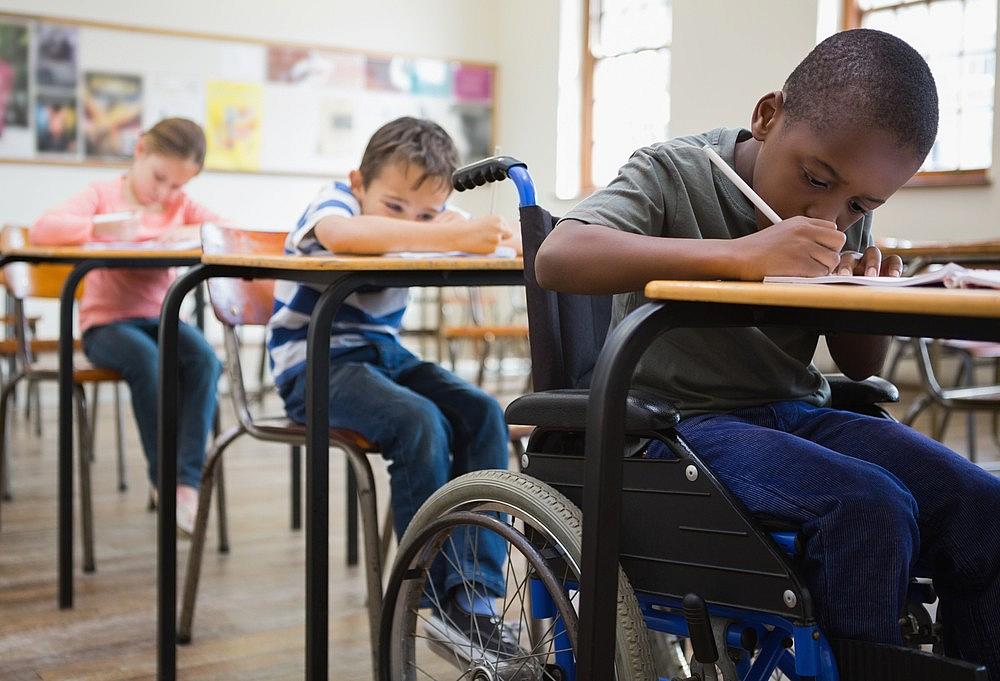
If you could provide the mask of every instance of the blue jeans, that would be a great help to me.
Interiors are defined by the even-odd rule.
[[[397,536],[401,536],[420,505],[449,480],[470,471],[507,468],[509,438],[502,410],[494,398],[433,363],[421,361],[396,341],[389,339],[331,355],[329,427],[354,430],[378,445],[389,464],[391,499]],[[433,588],[443,605],[446,592],[463,583],[463,575],[493,597],[504,596],[503,568],[507,545],[492,532],[466,533],[459,529],[451,534],[455,545],[450,557],[434,564],[428,589]],[[289,418],[301,423],[305,421],[305,370],[279,387]]]
[[[134,318],[89,328],[83,335],[83,347],[87,358],[97,366],[115,370],[122,374],[130,389],[133,409],[142,445],[148,464],[148,476],[151,483],[156,484],[157,476],[158,333],[159,318]],[[208,436],[217,405],[217,382],[222,369],[220,361],[199,330],[181,322],[178,337],[180,420],[178,427],[178,483],[197,487],[200,482]]]
[[[802,568],[826,634],[900,645],[899,616],[904,612],[908,580],[916,573],[933,578],[944,620],[946,653],[986,665],[993,681],[1000,680],[1000,512],[1000,480],[940,444],[897,422],[795,402],[782,402],[720,414],[700,415],[683,420],[677,428],[685,441],[752,514],[776,518],[799,525],[805,542]],[[663,445],[653,444],[649,456],[663,455]]]

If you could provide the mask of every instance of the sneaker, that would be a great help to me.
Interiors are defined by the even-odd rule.
[[[192,486],[184,485],[178,485],[176,492],[176,518],[178,533],[181,537],[190,538],[193,533],[198,504],[198,490]]]
[[[533,658],[518,643],[518,628],[500,620],[497,616],[469,614],[450,599],[443,611],[437,610],[424,622],[424,633],[428,639],[430,648],[440,656],[458,666],[473,670],[482,669],[491,673],[489,677],[501,681],[533,681],[542,678],[543,669],[541,656]]]

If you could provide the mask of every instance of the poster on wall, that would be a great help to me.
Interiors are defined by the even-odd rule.
[[[333,159],[350,158],[351,154],[355,153],[357,147],[354,105],[350,100],[339,98],[322,98],[319,105],[319,113],[320,123],[318,127],[317,152],[322,157]]]
[[[410,80],[410,92],[415,95],[419,95],[439,97],[447,97],[452,94],[453,72],[451,64],[445,61],[437,59],[415,59],[410,62],[409,74]]]
[[[459,101],[490,102],[493,97],[493,70],[483,66],[459,64],[455,69],[453,76],[454,94]]]
[[[143,129],[148,129],[164,118],[173,117],[182,117],[204,125],[206,107],[203,82],[195,78],[159,74],[146,79],[146,83],[143,112]]]
[[[207,141],[206,167],[214,169],[255,171],[260,168],[262,109],[262,87],[260,83],[224,81],[210,81],[207,85],[205,130]]]
[[[28,62],[30,34],[27,25],[0,22],[0,138],[8,127],[27,128],[29,123],[29,83]]]
[[[39,88],[54,90],[72,91],[76,88],[78,77],[77,59],[78,53],[78,28],[59,24],[39,23],[37,30],[36,82]]]
[[[301,84],[327,86],[348,90],[362,90],[366,79],[365,60],[363,55],[288,46],[269,46],[267,56],[267,81],[274,83]]]
[[[75,95],[39,94],[36,98],[35,115],[36,137],[36,147],[39,153],[62,154],[76,154],[78,150],[77,100]]]
[[[79,32],[76,27],[42,22],[37,25],[36,39],[34,112],[35,122],[35,149],[42,154],[79,155],[78,128],[78,101],[77,97]]]
[[[109,159],[130,159],[141,131],[142,115],[142,80],[140,76],[87,71],[84,75],[83,114],[84,152],[87,157]]]

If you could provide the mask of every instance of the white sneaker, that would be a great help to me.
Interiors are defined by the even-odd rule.
[[[184,485],[178,485],[176,492],[176,515],[177,527],[179,535],[189,539],[193,533],[198,505],[198,490],[192,486]]]

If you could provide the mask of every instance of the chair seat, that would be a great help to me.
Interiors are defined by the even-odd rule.
[[[114,370],[95,366],[80,355],[75,355],[73,362],[74,369],[73,374],[74,383],[90,383],[122,381],[123,377],[120,373]],[[45,360],[33,363],[29,368],[27,373],[32,377],[43,380],[58,380],[58,365],[55,358],[46,358]]]
[[[285,417],[266,417],[264,418],[254,418],[252,422],[253,428],[248,430],[255,436],[266,440],[287,442],[292,439],[305,443],[306,433],[306,426]],[[342,443],[347,444],[368,452],[378,451],[378,446],[359,433],[346,429],[330,428],[329,433],[330,441],[335,444]]]
[[[989,342],[985,341],[974,341],[949,339],[940,341],[941,345],[947,348],[968,354],[976,359],[995,359],[1000,358],[1000,343]]]
[[[1000,408],[1000,385],[991,385],[978,387],[947,389],[942,390],[941,396],[949,406],[976,409]]]
[[[58,352],[58,339],[33,339],[30,344],[31,352],[35,354]],[[18,349],[16,340],[12,339],[0,340],[0,355],[7,356],[16,354]],[[78,339],[74,339],[74,350],[82,350],[82,341]]]
[[[507,423],[568,430],[583,430],[585,426],[589,390],[566,389],[547,391],[525,395],[516,399],[507,407],[505,414]],[[629,392],[626,404],[626,416],[625,427],[627,432],[636,433],[665,430],[675,427],[681,418],[673,406],[653,393],[634,389]]]
[[[473,325],[469,326],[446,326],[441,328],[440,333],[445,338],[464,338],[468,339],[485,338],[525,338],[529,335],[527,326],[521,325]]]

